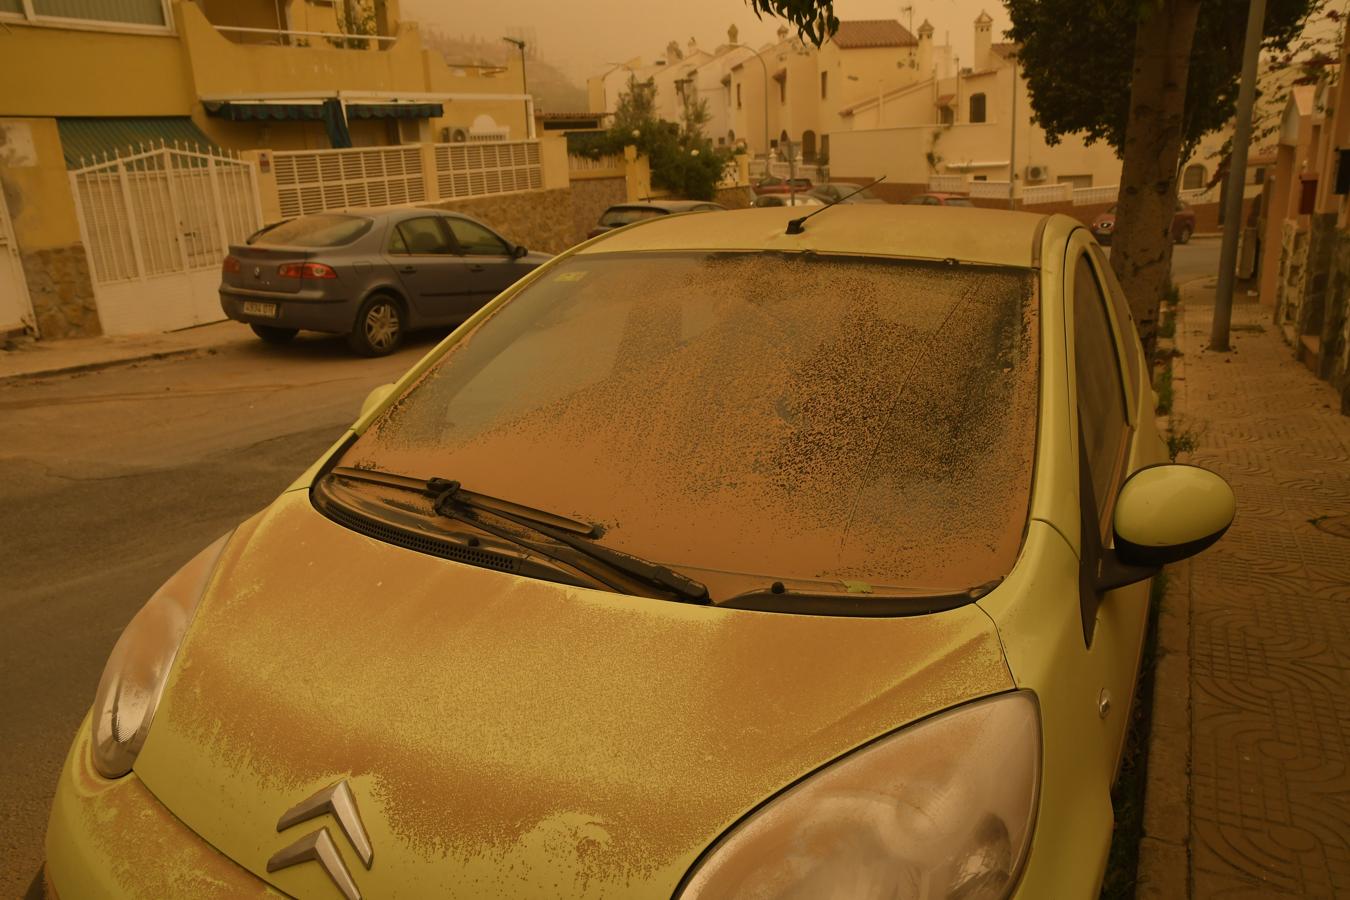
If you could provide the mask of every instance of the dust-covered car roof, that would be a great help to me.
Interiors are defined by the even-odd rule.
[[[935,259],[953,258],[964,262],[1029,268],[1035,266],[1038,235],[1047,215],[1000,210],[892,205],[840,205],[809,218],[801,235],[786,235],[787,222],[803,214],[803,209],[780,207],[734,210],[719,216],[660,217],[603,238],[579,250],[580,254],[677,250],[774,251],[836,253]]]

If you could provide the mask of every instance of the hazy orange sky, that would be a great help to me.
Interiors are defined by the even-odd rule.
[[[583,85],[586,76],[600,72],[607,64],[639,56],[650,60],[674,38],[683,46],[691,36],[708,49],[725,40],[727,26],[737,24],[741,41],[755,45],[771,38],[781,22],[774,20],[759,21],[744,0],[627,0],[402,0],[403,15],[455,36],[475,35],[495,40],[515,26],[534,27],[541,55]],[[983,8],[994,18],[995,40],[1010,24],[1005,10],[998,0],[913,0],[909,3],[889,0],[835,0],[835,14],[842,19],[893,18],[909,27],[912,14],[904,10],[911,5],[914,28],[927,17],[934,25],[936,42],[940,43],[948,33],[958,55],[969,59],[973,41],[973,21]]]

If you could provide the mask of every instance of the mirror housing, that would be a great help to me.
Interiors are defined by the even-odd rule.
[[[363,402],[357,419],[365,418],[370,412],[381,404],[393,391],[395,387],[395,383],[386,383],[378,386],[371,390]]]
[[[512,259],[520,259],[527,255],[529,251],[525,246],[517,244],[513,247],[512,254]]]
[[[1141,469],[1126,481],[1117,497],[1113,519],[1115,538],[1114,555],[1126,566],[1154,569],[1196,555],[1220,539],[1232,523],[1236,510],[1236,500],[1232,489],[1222,477],[1203,468],[1180,464],[1162,464]]]

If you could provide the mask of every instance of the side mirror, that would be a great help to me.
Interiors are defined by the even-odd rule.
[[[1190,465],[1164,464],[1141,469],[1125,482],[1117,499],[1114,513],[1115,553],[1119,561],[1129,566],[1156,568],[1197,554],[1215,543],[1231,525],[1236,511],[1236,500],[1232,489],[1222,477],[1205,469]]]
[[[363,403],[357,419],[363,418],[369,413],[378,406],[391,394],[395,387],[394,382],[377,386],[368,394]]]
[[[527,255],[529,251],[524,245],[514,245],[512,252],[512,259],[520,259]]]

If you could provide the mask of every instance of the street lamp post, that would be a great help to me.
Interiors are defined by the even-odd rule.
[[[519,51],[522,71],[522,92],[525,96],[524,102],[525,116],[525,135],[528,139],[533,132],[530,113],[530,106],[525,67],[525,50],[526,44],[524,40],[510,37],[502,37],[503,41],[515,45]]]
[[[741,48],[751,50],[754,57],[760,64],[763,70],[764,98],[763,112],[764,116],[764,143],[765,165],[765,176],[769,175],[769,151],[770,147],[769,138],[769,115],[768,111],[769,101],[768,75],[767,66],[760,54],[747,45],[737,43],[728,45],[733,48]]]

